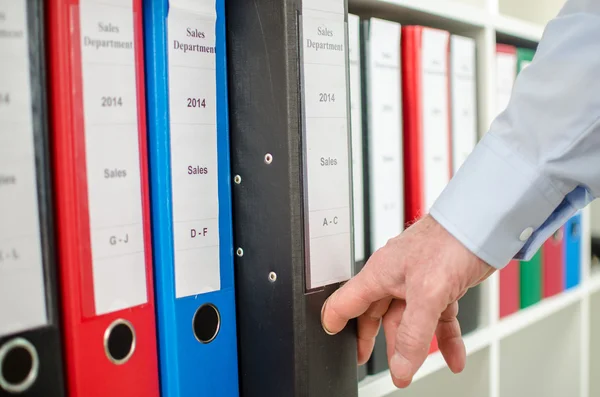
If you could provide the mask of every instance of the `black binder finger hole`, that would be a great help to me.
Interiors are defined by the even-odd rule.
[[[110,361],[118,365],[123,364],[129,360],[133,354],[136,342],[135,333],[132,325],[128,321],[122,320],[117,320],[105,331],[105,352]]]
[[[193,331],[197,340],[202,343],[211,343],[216,337],[220,328],[220,314],[217,308],[211,304],[204,304],[196,312],[193,319]]]
[[[39,367],[39,361],[36,349],[31,343],[22,338],[17,338],[10,341],[0,348],[0,388],[12,393],[21,393],[30,388],[37,378]]]

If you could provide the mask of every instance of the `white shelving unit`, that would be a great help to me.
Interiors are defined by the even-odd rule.
[[[590,334],[600,332],[600,274],[590,276],[590,208],[583,210],[582,281],[579,286],[501,320],[499,318],[499,281],[497,273],[483,284],[484,304],[483,323],[479,329],[465,338],[468,357],[466,370],[458,376],[450,372],[439,352],[430,355],[415,377],[412,386],[403,390],[395,389],[388,372],[366,378],[359,385],[359,397],[425,397],[433,396],[456,397],[588,397],[600,395],[600,378],[589,375],[600,370],[600,355],[589,353],[600,350],[598,338],[590,339]],[[545,24],[557,14],[565,0],[349,0],[351,13],[366,17],[373,16],[409,24],[418,24],[445,29],[453,33],[475,38],[477,42],[480,135],[484,134],[495,116],[495,44],[499,42],[533,48],[542,37]]]

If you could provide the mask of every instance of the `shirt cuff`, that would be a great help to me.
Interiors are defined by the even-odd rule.
[[[575,211],[565,198],[565,194],[555,187],[550,179],[529,163],[515,150],[510,147],[492,133],[487,133],[435,202],[429,214],[474,254],[493,267],[500,269],[507,265],[511,259],[531,259],[545,240],[551,236]]]

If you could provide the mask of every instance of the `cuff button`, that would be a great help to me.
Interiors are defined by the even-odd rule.
[[[528,240],[531,236],[533,233],[533,229],[532,227],[528,227],[522,231],[519,237],[520,241],[524,242]]]

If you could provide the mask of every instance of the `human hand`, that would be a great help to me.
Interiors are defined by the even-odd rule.
[[[364,364],[371,355],[379,328],[382,321],[386,339],[388,361],[394,384],[401,388],[407,387],[415,374],[425,360],[434,334],[437,338],[439,348],[450,369],[456,374],[465,368],[466,354],[457,317],[459,300],[469,289],[489,277],[495,270],[472,253],[430,216],[426,216],[373,254],[361,272],[330,296],[323,306],[322,323],[326,332],[333,334],[340,332],[350,319],[358,317],[358,364]]]

